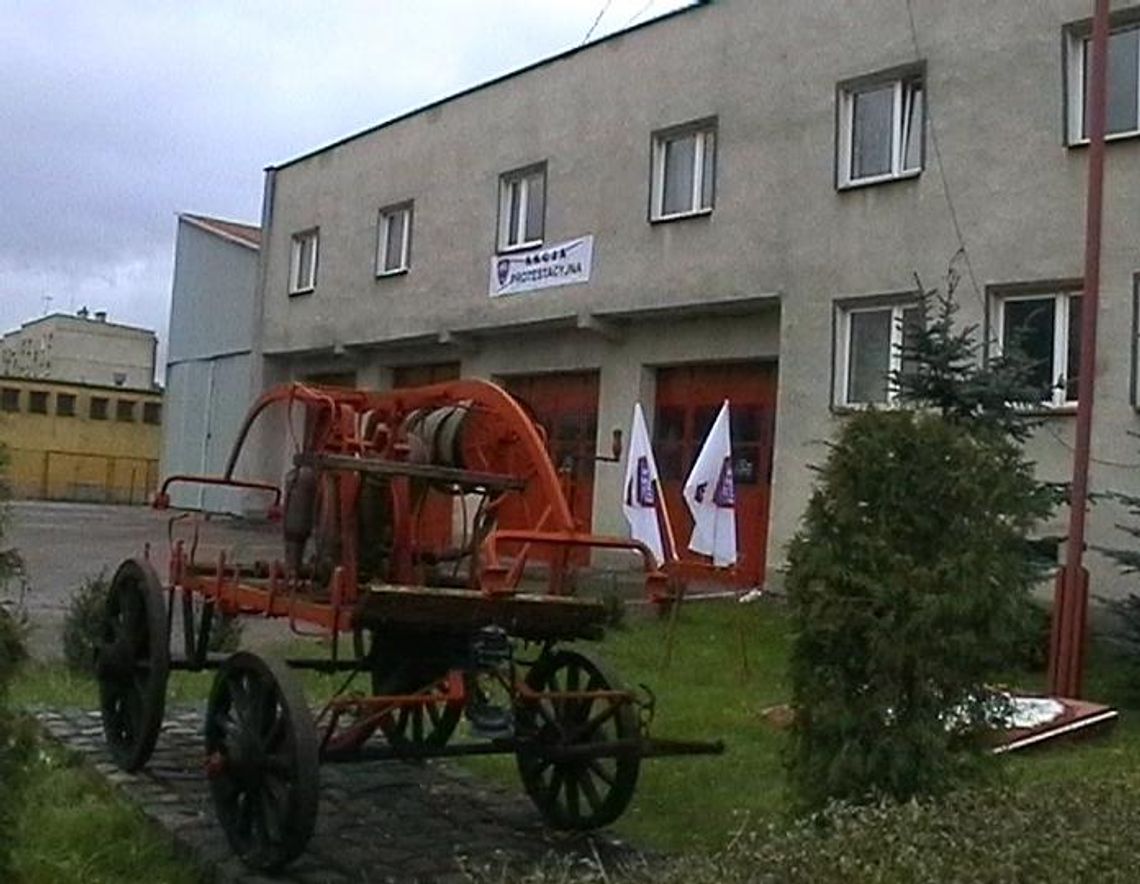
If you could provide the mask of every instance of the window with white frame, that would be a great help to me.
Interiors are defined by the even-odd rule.
[[[847,303],[837,305],[835,356],[835,404],[839,406],[860,406],[891,403],[898,392],[891,380],[891,374],[904,368],[904,356],[911,345],[913,333],[922,327],[923,317],[921,308],[912,300],[889,303]]]
[[[546,165],[542,164],[503,174],[500,179],[499,232],[499,249],[504,250],[540,246],[544,236],[546,189]]]
[[[1107,68],[1106,138],[1118,138],[1140,135],[1140,20],[1114,29],[1109,35]],[[1091,35],[1086,27],[1071,27],[1067,33],[1066,47],[1067,75],[1069,93],[1067,97],[1068,117],[1068,144],[1087,143],[1089,119],[1088,97],[1091,74]]]
[[[1081,296],[1079,291],[995,295],[993,303],[994,345],[998,354],[1009,354],[1016,348],[1030,363],[1029,382],[1049,392],[1044,405],[1058,408],[1077,402],[1080,359]]]
[[[651,198],[651,220],[664,220],[710,212],[713,206],[716,164],[716,122],[707,121],[657,133],[653,136]]]
[[[410,249],[413,212],[412,202],[379,210],[376,272],[378,276],[392,275],[406,272],[410,266]]]
[[[292,241],[289,290],[292,295],[311,291],[315,288],[318,258],[319,229],[314,229],[293,235]]]
[[[884,75],[840,85],[838,93],[839,103],[837,149],[838,183],[840,187],[850,187],[915,176],[921,173],[924,162],[925,89],[922,70],[912,68],[901,74]]]

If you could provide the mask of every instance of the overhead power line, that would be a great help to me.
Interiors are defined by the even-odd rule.
[[[602,19],[612,4],[612,0],[606,0],[593,22],[582,41],[582,44],[585,44],[593,34]]]
[[[935,117],[928,101],[926,105],[926,111],[929,122],[929,134],[950,218],[959,247],[959,252],[963,258],[970,283],[976,297],[985,310],[985,300],[979,287],[953,199],[939,145],[935,123]],[[920,61],[922,56],[916,24],[911,0],[905,0],[911,34],[916,61]]]
[[[657,0],[648,0],[637,12],[626,21],[623,27],[627,27],[631,25],[639,18],[650,10],[657,2]]]

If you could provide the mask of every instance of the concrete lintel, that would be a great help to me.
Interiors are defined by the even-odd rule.
[[[601,318],[589,311],[577,314],[577,329],[591,332],[611,342],[621,342],[625,337],[624,329],[612,321]]]
[[[439,332],[437,336],[437,342],[442,345],[456,348],[462,353],[476,353],[479,349],[479,345],[477,341],[468,335],[452,330],[445,329]]]
[[[782,297],[782,292],[766,292],[762,293],[747,293],[724,297],[649,304],[617,309],[598,311],[594,316],[605,321],[650,318],[685,318],[689,317],[739,315],[775,309],[779,309]]]

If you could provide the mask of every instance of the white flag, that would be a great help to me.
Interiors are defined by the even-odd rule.
[[[634,405],[627,464],[623,489],[622,509],[630,528],[631,537],[645,544],[654,553],[658,566],[664,562],[663,546],[657,511],[657,489],[659,485],[659,477],[640,403]]]
[[[698,553],[711,556],[715,566],[721,567],[733,565],[737,559],[735,500],[732,466],[729,401],[725,400],[683,488],[683,496],[692,514],[695,523],[688,549]]]

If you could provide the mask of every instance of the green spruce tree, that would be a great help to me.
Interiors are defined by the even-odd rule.
[[[1016,334],[1009,349],[984,360],[977,324],[962,325],[958,322],[957,275],[950,273],[945,294],[936,289],[926,290],[915,276],[922,324],[903,337],[899,370],[891,373],[890,379],[897,391],[897,401],[907,408],[935,410],[943,419],[981,431],[992,429],[1018,442],[1026,440],[1040,420],[1034,416],[1041,403],[1049,399],[1051,391],[1034,383],[1035,365],[1025,356]]]
[[[1135,675],[1140,674],[1140,594],[1129,592],[1120,597],[1097,597],[1112,617],[1107,628],[1107,638],[1121,650],[1133,673],[1132,684],[1136,683]],[[1112,547],[1103,545],[1091,545],[1091,548],[1107,556],[1115,562],[1124,577],[1134,577],[1140,573],[1140,497],[1126,492],[1110,491],[1096,494],[1095,500],[1109,502],[1123,509],[1128,521],[1118,522],[1115,527],[1129,538],[1128,545]],[[1140,688],[1133,688],[1132,693],[1140,698]]]
[[[923,291],[919,300],[925,323],[904,335],[903,369],[890,379],[898,394],[897,408],[863,410],[844,418],[788,555],[788,592],[795,630],[790,669],[796,718],[788,759],[792,784],[806,808],[820,808],[830,800],[863,801],[885,795],[900,799],[942,792],[978,766],[978,738],[991,722],[994,705],[985,698],[985,684],[1008,664],[1021,643],[1029,594],[1044,572],[1027,540],[1056,505],[1056,491],[1037,480],[1019,445],[1032,429],[1027,412],[1046,397],[1030,383],[1025,361],[1013,356],[980,364],[976,326],[958,327],[952,279],[945,294]]]

